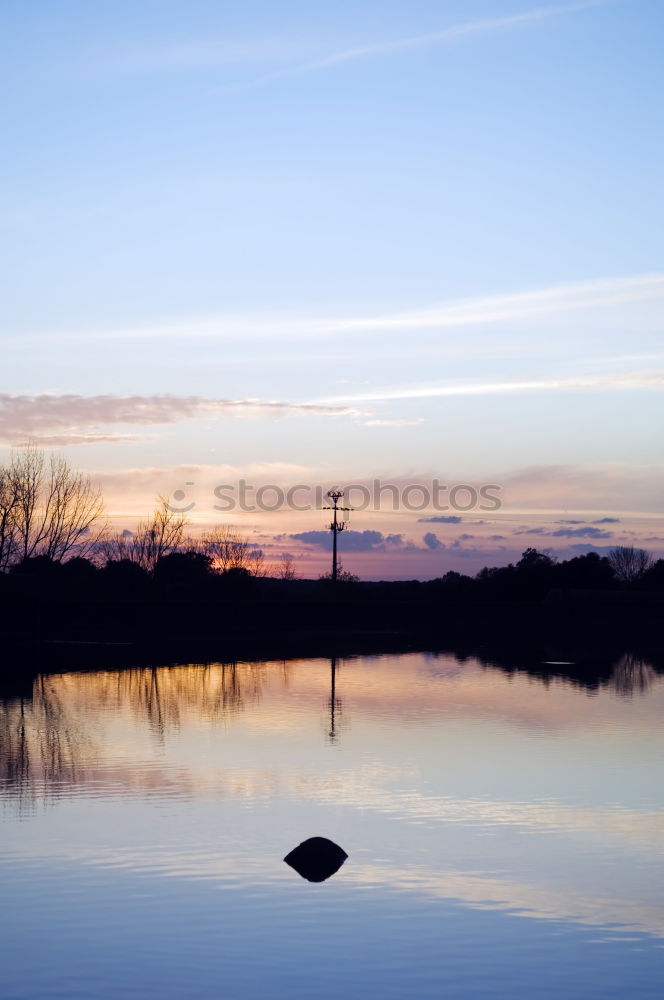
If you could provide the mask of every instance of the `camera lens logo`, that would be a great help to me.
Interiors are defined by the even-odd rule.
[[[187,495],[185,490],[178,488],[172,494],[173,499],[179,506],[169,503],[167,508],[174,513],[186,513],[192,510],[195,506],[195,501],[192,501],[181,507],[182,502],[186,500]],[[187,487],[196,485],[194,482],[189,481],[184,484]]]

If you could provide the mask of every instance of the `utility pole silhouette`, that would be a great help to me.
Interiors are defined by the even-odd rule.
[[[333,583],[337,583],[338,571],[337,548],[337,537],[338,533],[344,530],[348,519],[343,517],[338,518],[338,512],[352,511],[352,508],[339,506],[339,502],[344,496],[343,490],[336,490],[332,489],[327,493],[327,497],[331,500],[331,506],[324,507],[321,509],[333,511],[333,519],[329,526],[333,536],[332,563],[332,579]]]

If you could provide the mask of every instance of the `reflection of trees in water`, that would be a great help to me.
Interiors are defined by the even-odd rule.
[[[206,666],[193,665],[147,669],[130,669],[119,672],[95,675],[93,689],[88,693],[96,708],[127,710],[147,721],[153,732],[163,735],[170,729],[178,729],[186,716],[209,722],[221,721],[240,712],[249,704],[260,700],[267,678],[268,665],[261,663],[229,663]]]
[[[21,789],[30,779],[29,752],[27,745],[28,735],[25,717],[25,701],[21,699],[0,703],[0,780],[10,787]]]
[[[46,791],[64,783],[74,784],[81,780],[83,763],[92,748],[92,741],[86,734],[78,712],[63,700],[62,693],[58,690],[57,677],[40,677],[34,682],[32,697],[8,700],[0,703],[0,778],[10,791],[20,796],[29,795],[39,788]]]
[[[614,663],[609,685],[618,695],[630,697],[635,693],[646,693],[658,676],[653,665],[637,655],[630,653],[625,653]]]
[[[57,794],[58,788],[84,783],[101,758],[100,738],[93,735],[97,716],[130,714],[146,722],[152,732],[162,740],[170,730],[177,731],[186,718],[216,724],[236,715],[249,704],[260,699],[268,677],[269,665],[264,663],[232,663],[207,666],[194,665],[83,674],[41,675],[33,684],[32,697],[0,701],[0,779],[7,790],[25,800],[40,795]],[[282,683],[288,682],[288,665],[283,663]]]
[[[664,670],[664,664],[660,655],[618,651],[604,652],[601,656],[566,650],[564,654],[550,656],[543,660],[541,650],[532,649],[515,651],[505,648],[495,652],[477,652],[476,661],[485,670],[498,670],[510,676],[517,674],[528,675],[547,687],[554,681],[595,692],[609,690],[623,697],[646,693]],[[461,663],[465,663],[469,655],[450,650],[451,654]]]
[[[27,801],[36,795],[53,796],[66,788],[95,781],[101,764],[106,764],[100,722],[106,718],[128,716],[140,720],[160,740],[165,740],[170,732],[178,730],[187,720],[210,725],[222,724],[261,699],[269,678],[287,690],[290,684],[290,664],[285,661],[278,670],[273,663],[257,662],[182,666],[40,676],[33,684],[32,697],[16,697],[0,701],[0,780],[7,791]],[[553,678],[591,690],[608,689],[623,697],[646,693],[662,671],[662,663],[631,652],[592,661],[580,661],[568,667],[533,667],[533,659],[503,653],[499,657],[483,655],[474,660],[486,669],[498,669],[508,675],[524,672],[546,684]],[[329,695],[326,700],[325,731],[332,744],[348,723],[343,714],[340,687],[339,663],[333,658],[330,663]],[[470,654],[462,653],[457,658],[463,662]],[[426,658],[435,664],[435,653]]]

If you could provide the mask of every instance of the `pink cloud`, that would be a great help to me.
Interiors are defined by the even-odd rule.
[[[142,426],[171,424],[211,416],[255,418],[298,416],[357,416],[359,411],[349,406],[246,399],[211,399],[195,396],[179,397],[171,395],[133,396],[98,395],[94,396],[42,394],[36,395],[16,395],[1,393],[0,398],[0,440],[12,444],[22,444],[28,440],[47,445],[59,445],[137,440],[134,434],[107,434],[100,429],[110,425]]]

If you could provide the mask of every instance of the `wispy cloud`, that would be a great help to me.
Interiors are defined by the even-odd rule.
[[[613,533],[596,527],[587,526],[576,528],[560,528],[550,533],[552,537],[574,538],[579,537],[583,537],[595,539],[607,539],[613,537]]]
[[[529,528],[523,528],[519,529],[514,532],[514,536],[529,535],[533,535],[548,536],[558,538],[576,538],[607,539],[613,537],[611,532],[589,525],[578,527],[559,528],[555,530],[550,530],[546,527],[541,526]],[[569,524],[582,524],[578,521],[570,521]],[[618,519],[607,519],[613,521]]]
[[[394,427],[415,426],[424,422],[424,418],[408,419],[395,418],[393,419],[377,419],[367,420],[363,422],[365,426],[372,427]]]
[[[662,501],[664,494],[664,465],[630,465],[618,463],[583,465],[563,465],[533,466],[496,475],[495,481],[502,483],[505,508],[515,513],[519,511],[590,512],[610,510],[624,515],[661,517],[664,507]]]
[[[664,509],[664,465],[632,465],[612,463],[577,466],[552,465],[499,471],[493,468],[478,481],[500,483],[501,510],[488,521],[471,512],[464,515],[428,512],[411,522],[431,526],[447,545],[449,554],[458,555],[450,546],[460,533],[472,532],[483,542],[505,541],[491,535],[509,533],[518,554],[523,548],[518,538],[547,536],[561,526],[560,513],[570,513],[572,525],[608,526],[609,530],[624,531],[625,519],[619,527],[619,517],[633,519],[639,536],[661,534]],[[170,495],[175,489],[186,488],[187,502],[196,501],[195,516],[201,521],[216,519],[214,490],[220,483],[237,484],[241,478],[256,487],[269,482],[287,490],[297,484],[308,484],[313,498],[316,488],[348,484],[347,472],[327,465],[314,466],[279,462],[251,462],[235,466],[222,461],[221,453],[217,461],[210,455],[210,464],[193,463],[156,466],[137,464],[128,467],[91,469],[102,486],[111,511],[118,516],[144,512],[158,493]],[[369,515],[352,515],[357,527],[378,528],[387,534],[401,531],[412,521],[396,512],[389,493],[383,496],[381,509]],[[417,475],[395,475],[393,470],[382,473],[380,482],[392,484],[401,492],[416,483],[430,486],[438,471]],[[271,532],[275,530],[273,521],[279,521],[279,530],[292,531],[288,517],[269,514]],[[353,484],[371,491],[374,487],[374,477],[353,477]],[[314,518],[301,527],[321,528],[321,522]],[[468,482],[451,471],[447,482]],[[404,542],[398,552],[417,553]],[[608,509],[617,513],[609,518],[604,514]],[[546,537],[546,544],[554,541]]]
[[[17,444],[29,442],[46,447],[62,447],[81,444],[135,443],[152,439],[147,435],[110,433],[81,432],[49,433],[35,432],[29,435],[8,436],[0,439],[12,444]]]
[[[343,536],[342,551],[349,553],[354,552],[395,553],[428,553],[439,550],[444,550],[447,546],[432,532],[426,533],[423,537],[424,546],[420,546],[411,540],[406,540],[402,533],[385,534],[381,531],[369,530],[345,530]],[[333,547],[330,530],[310,530],[288,535],[288,539],[328,551]],[[462,540],[472,538],[472,535],[461,535]]]
[[[371,42],[335,51],[323,56],[267,73],[247,81],[240,81],[220,89],[220,93],[258,87],[280,80],[309,74],[337,67],[343,64],[448,45],[473,37],[523,27],[552,18],[582,11],[593,7],[604,6],[609,0],[587,0],[579,3],[541,7],[518,13],[489,18],[479,18],[414,36]]]
[[[331,50],[311,37],[294,37],[292,32],[285,35],[231,37],[227,35],[184,38],[159,42],[141,42],[93,51],[87,61],[87,69],[94,74],[128,75],[219,70],[251,71],[255,75],[219,86],[215,92],[221,94],[259,87],[277,81],[323,71],[351,63],[455,44],[475,37],[524,28],[551,19],[575,14],[594,7],[604,6],[613,0],[581,0],[576,3],[547,5],[520,12],[465,21],[412,36],[368,41]]]
[[[90,67],[96,72],[124,75],[201,70],[225,67],[232,67],[237,71],[238,67],[250,65],[257,66],[282,62],[286,59],[303,57],[303,46],[285,37],[249,37],[232,39],[213,36],[209,37],[182,39],[161,44],[139,43],[94,52]]]
[[[326,399],[325,403],[339,402],[382,401],[458,396],[471,396],[571,390],[639,390],[664,388],[664,371],[656,372],[618,373],[612,374],[584,374],[556,377],[541,377],[517,380],[513,379],[475,382],[451,382],[435,385],[397,387],[381,389],[345,396],[337,396]]]
[[[380,334],[392,331],[440,330],[526,321],[536,317],[596,309],[604,309],[625,304],[664,301],[664,271],[624,277],[613,277],[554,285],[532,290],[449,301],[414,310],[359,316],[304,316],[300,315],[229,313],[185,318],[175,322],[67,333],[57,330],[58,341],[85,342],[92,340],[151,340],[211,338],[225,341],[270,340],[278,336],[283,340],[304,341],[328,337],[332,334]],[[14,338],[23,345],[53,336],[45,330],[42,334],[23,334]],[[630,356],[630,360],[654,360],[664,355],[642,354]],[[616,364],[628,359],[614,358]]]
[[[344,533],[344,551],[351,552],[382,551],[387,543],[400,545],[403,537],[399,535],[387,537],[380,531],[372,530],[356,531],[347,529]],[[331,532],[327,530],[312,530],[290,534],[288,538],[306,545],[318,547],[326,551],[331,550],[332,546]]]
[[[423,540],[428,549],[434,551],[438,549],[444,549],[445,545],[440,540],[433,532],[428,532],[423,535]]]
[[[664,272],[623,277],[617,277],[562,284],[524,292],[454,301],[414,311],[335,321],[334,328],[338,331],[345,329],[354,332],[363,330],[382,332],[390,330],[432,329],[481,325],[525,319],[540,315],[651,300],[664,299]]]
[[[195,396],[179,397],[168,395],[140,396],[122,396],[100,395],[94,396],[41,394],[32,396],[0,394],[0,440],[11,444],[22,443],[27,439],[47,445],[57,445],[125,441],[137,439],[134,434],[106,434],[101,428],[111,425],[145,426],[171,424],[203,417],[237,417],[272,419],[290,416],[359,416],[362,412],[348,406],[270,401],[254,399],[209,399]]]
[[[434,516],[417,518],[419,523],[435,523],[458,524],[462,522],[462,518],[457,515],[448,515],[442,516]]]
[[[158,466],[142,464],[120,468],[99,468],[93,470],[95,478],[102,487],[111,512],[118,517],[141,513],[148,509],[158,494],[172,496],[174,489],[185,489],[187,499],[183,502],[186,506],[192,501],[196,503],[195,514],[213,520],[219,519],[213,504],[219,503],[213,491],[220,483],[237,484],[242,479],[257,487],[266,483],[282,486],[286,490],[297,483],[315,483],[324,476],[317,469],[292,463],[252,461],[238,466],[219,461],[211,464],[193,463]]]

